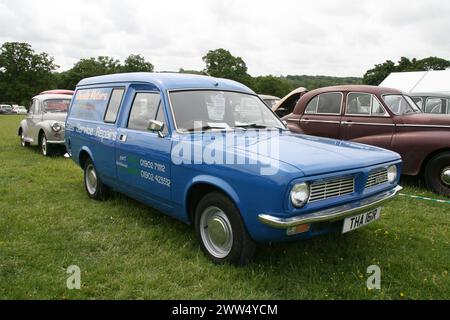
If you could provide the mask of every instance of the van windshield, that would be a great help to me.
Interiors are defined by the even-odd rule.
[[[285,129],[285,127],[278,117],[256,96],[248,94],[214,90],[194,90],[190,91],[180,91],[170,93],[171,104],[177,129],[184,132],[214,130],[233,130],[237,128],[246,129]]]
[[[63,113],[67,112],[69,106],[71,101],[70,99],[52,99],[44,101],[43,106],[44,104],[44,111],[50,113],[56,113],[58,112]]]

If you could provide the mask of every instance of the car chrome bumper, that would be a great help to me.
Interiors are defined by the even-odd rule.
[[[47,143],[50,144],[63,144],[66,142],[63,140],[47,140]]]
[[[364,213],[383,205],[394,197],[399,192],[403,189],[400,185],[395,188],[358,201],[324,210],[288,218],[280,218],[266,214],[260,214],[258,217],[259,221],[269,226],[282,229],[289,228],[305,224],[341,220],[348,216],[357,215],[360,213]]]

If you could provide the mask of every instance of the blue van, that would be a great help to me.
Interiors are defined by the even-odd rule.
[[[252,258],[256,242],[264,243],[305,239],[336,230],[347,233],[380,219],[381,206],[394,197],[401,188],[398,184],[401,168],[401,158],[397,153],[366,145],[291,133],[286,126],[254,92],[242,84],[229,80],[195,75],[159,73],[131,73],[102,76],[82,80],[78,85],[67,116],[65,143],[71,157],[84,171],[84,183],[88,196],[96,200],[105,200],[111,188],[194,226],[202,249],[207,256],[217,263],[245,264]]]

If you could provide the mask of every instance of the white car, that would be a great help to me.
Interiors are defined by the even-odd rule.
[[[27,109],[23,106],[14,105],[12,108],[12,112],[16,114],[24,115],[28,113]]]

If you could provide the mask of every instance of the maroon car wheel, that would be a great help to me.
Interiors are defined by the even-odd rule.
[[[427,163],[425,171],[425,179],[428,187],[435,192],[441,195],[450,196],[450,152],[445,152],[439,154],[435,156]]]

